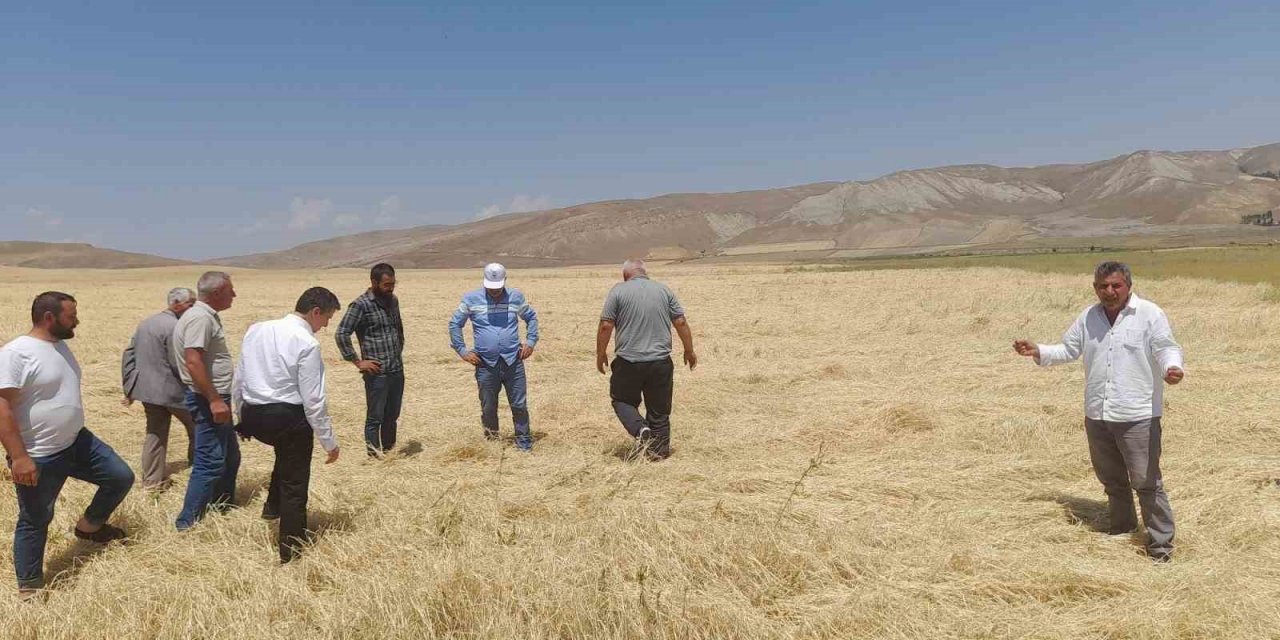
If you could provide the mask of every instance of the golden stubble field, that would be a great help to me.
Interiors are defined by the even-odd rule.
[[[209,518],[190,534],[173,531],[187,471],[156,501],[135,490],[117,513],[134,542],[100,551],[74,543],[69,529],[91,494],[88,485],[70,481],[59,502],[46,560],[53,591],[43,603],[20,604],[11,585],[0,599],[3,635],[12,638],[858,638],[863,637],[1276,638],[1280,627],[1280,399],[1280,309],[1269,286],[1137,277],[1136,291],[1164,306],[1187,353],[1188,378],[1167,395],[1164,470],[1179,529],[1176,562],[1154,566],[1136,544],[1095,533],[1105,515],[1102,491],[1090,471],[1082,425],[1082,367],[1039,370],[1010,351],[1014,337],[1053,341],[1092,297],[1088,278],[997,269],[797,273],[769,266],[656,267],[653,275],[678,291],[694,329],[702,365],[677,373],[672,459],[659,463],[623,461],[629,443],[609,408],[606,379],[592,367],[596,317],[616,269],[514,270],[510,282],[527,293],[542,321],[543,340],[529,368],[535,451],[529,456],[481,438],[473,373],[448,348],[446,322],[462,290],[478,285],[478,272],[424,271],[399,274],[408,340],[408,381],[399,455],[369,462],[360,451],[364,399],[355,369],[339,361],[330,330],[324,331],[331,409],[345,453],[336,465],[314,463],[310,511],[319,541],[293,566],[278,567],[271,525],[258,519],[272,457],[266,445],[246,442],[238,498],[247,508]],[[0,271],[0,340],[26,331],[30,297],[49,288],[78,296],[82,325],[71,345],[82,362],[89,426],[136,467],[143,433],[143,409],[119,406],[118,359],[137,321],[160,308],[169,286],[195,284],[198,268],[112,272]],[[307,285],[328,285],[346,303],[366,286],[364,270],[305,272],[232,271],[240,298],[223,317],[236,344],[250,322],[284,315]],[[10,536],[17,506],[11,496],[0,499],[0,570],[12,586]],[[185,437],[176,425],[169,460],[179,463]]]

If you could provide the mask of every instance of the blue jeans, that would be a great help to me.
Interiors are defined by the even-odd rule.
[[[527,405],[527,389],[525,371],[523,361],[517,360],[510,364],[500,357],[495,365],[484,363],[476,369],[475,373],[478,386],[481,409],[481,421],[486,434],[493,436],[497,434],[499,426],[497,410],[499,391],[505,387],[508,402],[511,408],[515,432],[518,444],[528,444],[530,440],[530,420]]]
[[[51,455],[32,458],[38,469],[37,486],[15,485],[19,510],[14,536],[14,564],[19,588],[41,588],[43,584],[43,560],[49,525],[53,517],[56,500],[67,478],[74,478],[99,486],[84,514],[85,518],[96,525],[105,523],[127,494],[134,482],[134,473],[116,453],[87,429],[82,429],[71,446]]]
[[[195,457],[182,509],[176,521],[176,528],[181,531],[188,529],[201,519],[210,506],[225,507],[233,502],[238,470],[240,465],[240,452],[236,434],[232,424],[214,424],[209,403],[203,396],[189,389],[185,393],[185,404],[195,424]],[[223,400],[230,405],[230,398],[223,395]]]
[[[366,407],[365,438],[367,450],[370,455],[386,452],[394,448],[397,438],[397,428],[403,397],[405,380],[403,371],[389,373],[363,376],[366,393]]]

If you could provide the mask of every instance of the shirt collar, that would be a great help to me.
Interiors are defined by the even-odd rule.
[[[1131,293],[1125,308],[1127,311],[1131,311],[1136,312],[1139,299],[1136,293]]]
[[[302,317],[294,313],[290,313],[285,316],[286,321],[292,321],[297,326],[306,330],[310,334],[315,334],[308,322]]]
[[[212,309],[213,308],[203,301],[198,301],[193,305],[192,309],[198,308],[213,316],[218,316],[218,312]]]

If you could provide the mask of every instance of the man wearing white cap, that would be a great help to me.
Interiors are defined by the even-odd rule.
[[[486,439],[498,439],[498,417],[497,410],[499,390],[505,388],[514,423],[516,447],[527,452],[532,448],[527,400],[527,387],[523,361],[532,355],[538,339],[538,325],[536,313],[519,290],[506,288],[506,268],[496,262],[484,267],[483,288],[472,290],[464,295],[449,324],[451,346],[463,360],[474,366],[481,407],[481,419]],[[473,327],[473,347],[468,350],[461,331],[469,319]],[[521,318],[526,324],[526,340],[521,344],[518,326]]]

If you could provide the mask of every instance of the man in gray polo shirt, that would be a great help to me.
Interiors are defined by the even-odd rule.
[[[598,328],[596,351],[597,368],[603,375],[607,365],[611,370],[610,393],[614,410],[623,426],[636,441],[640,450],[651,459],[664,459],[670,455],[670,417],[672,402],[674,364],[670,357],[672,346],[671,330],[673,325],[683,344],[683,361],[692,370],[698,365],[692,335],[681,304],[669,288],[648,278],[643,260],[628,260],[623,265],[623,281],[612,288],[606,299]],[[610,365],[607,354],[608,343],[616,328],[615,358]],[[645,405],[645,416],[641,416],[638,409],[642,400]]]
[[[232,422],[230,403],[233,381],[233,363],[219,314],[230,307],[236,295],[229,274],[213,271],[202,274],[197,286],[198,300],[175,324],[172,342],[174,360],[185,388],[185,405],[195,421],[195,458],[182,509],[176,521],[177,530],[184,531],[195,525],[212,504],[221,510],[232,502],[240,460],[239,446]]]

